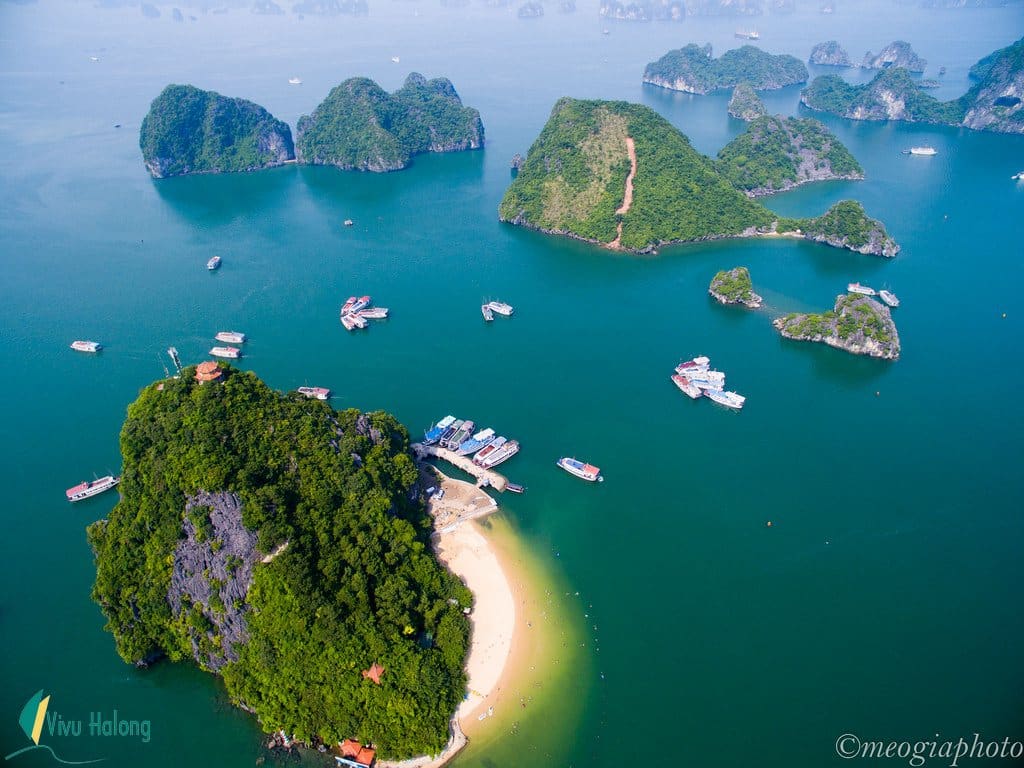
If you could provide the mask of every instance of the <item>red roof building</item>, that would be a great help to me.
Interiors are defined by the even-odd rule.
[[[216,362],[212,361],[207,361],[197,365],[195,378],[200,384],[220,379],[222,375],[222,371]]]
[[[350,768],[370,768],[373,764],[375,760],[376,750],[363,745],[358,741],[354,739],[347,739],[340,744],[341,753],[341,757],[336,757],[336,761],[340,764],[350,766]]]
[[[375,661],[368,670],[363,670],[362,672],[363,678],[372,680],[375,684],[380,685],[380,677],[385,671],[385,669]]]

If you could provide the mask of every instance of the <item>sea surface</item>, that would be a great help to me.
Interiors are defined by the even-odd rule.
[[[966,90],[971,63],[1024,35],[1024,6],[927,12],[912,4],[839,2],[832,17],[805,0],[794,15],[630,25],[603,22],[594,2],[580,2],[576,14],[517,20],[514,7],[372,0],[368,17],[261,16],[240,5],[168,6],[74,3],[0,4],[0,466],[5,468],[0,607],[0,754],[28,745],[16,721],[24,703],[40,687],[52,695],[50,711],[88,726],[90,715],[151,721],[151,737],[43,737],[64,759],[147,766],[286,764],[264,752],[257,723],[229,704],[219,680],[185,665],[160,664],[142,672],[121,662],[90,593],[94,569],[83,529],[114,506],[112,494],[69,507],[62,491],[83,479],[119,471],[118,428],[140,388],[163,375],[170,344],[190,363],[204,359],[216,330],[237,329],[250,335],[241,364],[282,390],[306,384],[331,387],[334,406],[392,410],[414,434],[450,412],[521,440],[522,452],[502,469],[529,492],[500,498],[506,519],[555,582],[582,637],[571,679],[545,692],[547,712],[458,758],[467,767],[662,765],[786,768],[848,764],[835,754],[839,735],[901,741],[1024,737],[1022,446],[1024,187],[1009,178],[1024,167],[1024,137],[822,118],[865,166],[865,181],[813,184],[765,201],[782,215],[811,215],[848,196],[860,200],[903,246],[892,261],[802,242],[751,240],[672,247],[640,259],[503,225],[495,217],[514,152],[525,153],[560,95],[647,103],[712,155],[743,128],[726,114],[728,93],[692,97],[640,85],[644,64],[689,41],[733,48],[735,28],[757,26],[763,49],[806,57],[815,42],[836,38],[855,58],[902,37],[929,61],[928,77],[947,66],[938,95],[950,99]],[[166,84],[185,82],[254,100],[292,125],[347,76],[366,75],[396,89],[410,71],[450,77],[466,103],[480,109],[488,137],[485,151],[417,158],[411,169],[385,176],[291,166],[254,174],[151,180],[142,166],[137,131],[150,102]],[[770,319],[787,311],[826,309],[853,280],[896,291],[903,356],[893,364],[778,338]],[[740,414],[682,396],[667,378],[681,358],[706,353],[748,403]],[[747,265],[766,306],[758,312],[717,305],[706,293],[714,272]],[[345,333],[336,318],[345,297],[366,292],[393,314],[364,333]],[[584,484],[553,466],[565,454],[600,465],[605,483]],[[795,86],[764,95],[771,111],[804,115]],[[483,324],[478,307],[485,298],[514,303],[515,317]],[[77,337],[105,344],[96,357],[68,350]],[[35,750],[10,764],[52,765],[51,756]],[[936,157],[908,157],[901,150],[923,143],[937,147]],[[204,268],[213,253],[225,260],[216,274]]]

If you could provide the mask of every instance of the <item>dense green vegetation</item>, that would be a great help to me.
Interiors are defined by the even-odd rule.
[[[168,85],[153,102],[141,125],[140,146],[147,169],[157,178],[193,173],[247,171],[279,164],[295,157],[290,128],[257,104],[238,98],[230,98],[189,85]]]
[[[836,203],[824,214],[818,217],[795,220],[780,220],[779,231],[789,231],[800,229],[806,237],[853,250],[875,253],[879,255],[892,256],[899,250],[894,240],[889,236],[881,222],[868,216],[860,203],[852,200],[844,200]]]
[[[900,68],[882,70],[868,83],[861,85],[851,85],[837,75],[827,75],[816,78],[803,92],[802,101],[808,107],[846,117],[855,117],[859,119],[890,119],[889,104],[885,94],[889,94],[898,103],[902,104],[901,113],[893,118],[917,122],[948,124],[957,124],[964,118],[964,108],[961,100],[943,102],[925,92],[907,70]]]
[[[450,80],[439,78],[430,81],[413,72],[399,91],[389,94],[368,78],[352,78],[335,87],[311,115],[300,117],[297,128],[297,147],[300,163],[333,165],[346,169],[389,171],[407,167],[413,155],[420,153],[456,151],[481,147],[485,138],[478,110],[464,107]]]
[[[734,189],[715,169],[711,161],[696,151],[684,135],[648,107],[624,102],[590,101],[565,98],[558,100],[547,123],[529,151],[523,167],[506,192],[498,211],[502,220],[554,232],[567,233],[595,242],[610,243],[616,238],[617,224],[622,224],[621,245],[626,249],[641,250],[662,243],[738,234],[750,228],[769,228],[775,216]],[[637,164],[632,203],[627,213],[616,214],[624,198],[625,181],[631,167],[626,146],[627,135],[634,140]]]
[[[752,87],[747,83],[740,83],[734,89],[728,105],[728,113],[732,116],[745,121],[751,121],[767,115],[767,109]]]
[[[791,313],[774,321],[774,325],[785,337],[801,340],[824,341],[858,354],[870,354],[877,357],[898,358],[900,350],[898,335],[890,314],[880,303],[866,297],[852,294],[838,296],[833,310],[820,313]]]
[[[749,45],[727,51],[718,59],[713,59],[711,45],[699,46],[692,43],[682,48],[670,51],[658,60],[647,65],[644,74],[644,82],[684,91],[702,94],[720,88],[731,88],[744,81],[758,90],[779,88],[808,80],[808,72],[805,64],[789,54],[773,55]]]
[[[234,648],[238,658],[220,670],[231,700],[254,711],[266,731],[282,729],[301,740],[331,743],[348,736],[376,742],[386,757],[438,752],[447,740],[449,718],[464,693],[468,625],[462,609],[470,605],[471,593],[431,555],[428,518],[414,487],[418,473],[408,450],[408,434],[386,413],[335,412],[324,402],[273,392],[254,375],[224,367],[228,375],[224,382],[198,385],[187,368],[181,379],[146,388],[130,407],[120,438],[124,465],[121,499],[108,518],[88,528],[98,570],[92,596],[101,606],[122,658],[132,663],[165,655],[174,661],[189,659],[224,643],[212,629],[222,613],[236,610],[247,624],[248,641]],[[233,492],[241,501],[244,527],[258,533],[258,553],[269,553],[286,541],[289,545],[268,564],[257,558],[244,600],[224,603],[221,580],[211,580],[214,596],[207,607],[186,604],[178,616],[171,611],[169,591],[176,551],[184,526],[201,528],[194,538],[214,536],[206,507],[194,507],[185,521],[186,501],[200,492]],[[386,668],[379,687],[360,674],[375,661]],[[233,557],[227,567],[233,574],[241,561]]]
[[[716,167],[735,187],[756,194],[765,194],[786,189],[806,181],[839,178],[863,178],[863,169],[843,144],[818,120],[764,116],[750,122],[745,132],[734,139],[719,152]]]
[[[717,273],[712,280],[709,287],[709,292],[727,303],[759,304],[762,298],[754,293],[751,278],[748,268],[740,266],[729,270],[722,270]]]

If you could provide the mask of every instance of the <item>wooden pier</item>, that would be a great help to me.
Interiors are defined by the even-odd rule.
[[[467,456],[460,456],[456,452],[437,446],[428,446],[418,443],[413,443],[411,447],[418,458],[432,457],[441,459],[477,478],[478,485],[489,486],[500,492],[504,492],[508,484],[507,478],[493,470],[481,467],[476,464]]]

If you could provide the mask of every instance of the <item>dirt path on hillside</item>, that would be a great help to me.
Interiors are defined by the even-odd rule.
[[[627,151],[631,165],[630,171],[625,181],[624,195],[622,204],[616,211],[616,215],[621,216],[627,214],[632,204],[634,188],[633,183],[637,168],[637,160],[634,140],[627,136],[625,140]],[[615,239],[606,245],[607,247],[615,249],[621,248],[621,239],[623,224],[620,220],[617,226],[617,235]]]

